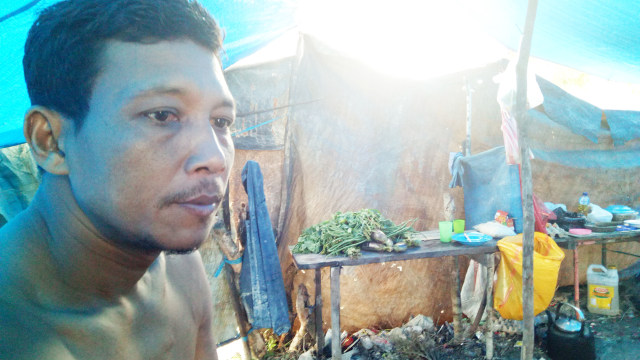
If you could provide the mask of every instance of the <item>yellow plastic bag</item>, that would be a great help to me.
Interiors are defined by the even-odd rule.
[[[506,237],[496,243],[502,255],[498,268],[498,275],[494,295],[494,307],[504,319],[523,320],[522,305],[522,234]],[[545,234],[536,232],[534,236],[533,276],[534,290],[534,314],[538,314],[547,308],[551,301],[555,292],[560,265],[565,255],[552,238]]]

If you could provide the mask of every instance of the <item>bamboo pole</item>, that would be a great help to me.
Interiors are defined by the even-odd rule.
[[[520,146],[521,162],[521,175],[523,218],[523,269],[522,273],[523,291],[523,344],[521,352],[521,360],[529,360],[533,358],[534,342],[533,273],[533,259],[534,225],[535,220],[533,212],[532,183],[531,167],[529,155],[530,151],[527,142],[527,70],[537,6],[537,0],[529,0],[523,36],[521,41],[518,61],[516,67],[517,88],[515,115],[518,127],[518,141]]]

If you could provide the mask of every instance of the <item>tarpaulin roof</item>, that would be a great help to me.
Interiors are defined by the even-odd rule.
[[[599,1],[595,0],[539,0],[531,54],[536,57],[544,59],[611,80],[640,83],[640,20],[640,0]],[[24,42],[29,28],[39,10],[59,0],[1,0],[0,6],[0,49],[3,55],[0,63],[0,148],[24,142],[22,134],[22,120],[24,112],[30,104],[24,83],[21,62]],[[200,0],[216,18],[226,32],[223,63],[225,67],[256,50],[296,25],[296,10],[305,3],[301,0]],[[510,49],[517,49],[524,24],[527,5],[527,0],[458,0],[460,12],[467,12],[474,20],[467,31],[471,34],[482,29]],[[367,2],[362,2],[362,10],[354,20],[367,14]],[[343,9],[337,2],[326,6],[335,6],[334,14],[341,14]],[[405,6],[421,6],[423,2],[407,1]],[[405,26],[402,34],[397,35],[399,39],[409,35]],[[390,11],[400,3],[388,1]],[[326,27],[332,27],[331,18],[326,18]],[[433,55],[446,56],[438,53],[438,49],[433,49]],[[402,54],[398,54],[398,61],[402,62]],[[385,50],[385,44],[380,44],[381,51]],[[432,36],[443,36],[440,32]]]
[[[0,51],[2,55],[0,63],[0,148],[23,143],[22,125],[24,113],[30,104],[23,75],[22,60],[24,45],[29,28],[37,16],[38,12],[60,0],[0,0]],[[262,47],[295,26],[295,10],[298,2],[294,0],[236,0],[232,1],[218,0],[199,0],[214,16],[225,33],[222,61],[225,68]]]

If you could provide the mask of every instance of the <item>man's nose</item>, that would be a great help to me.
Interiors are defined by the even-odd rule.
[[[185,169],[187,173],[198,173],[200,172],[214,174],[224,173],[226,171],[228,154],[225,150],[224,140],[210,125],[207,120],[204,125],[200,124],[197,126],[194,125],[189,133],[190,137],[186,140],[192,143],[191,153],[185,164]]]

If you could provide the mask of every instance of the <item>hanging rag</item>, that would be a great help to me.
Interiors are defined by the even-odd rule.
[[[244,188],[248,195],[248,215],[246,225],[246,242],[240,279],[240,290],[242,299],[245,305],[249,321],[253,328],[271,328],[275,333],[280,335],[289,331],[291,327],[289,319],[288,307],[282,274],[272,225],[266,204],[263,185],[263,177],[258,163],[249,160],[245,165],[241,175]]]

